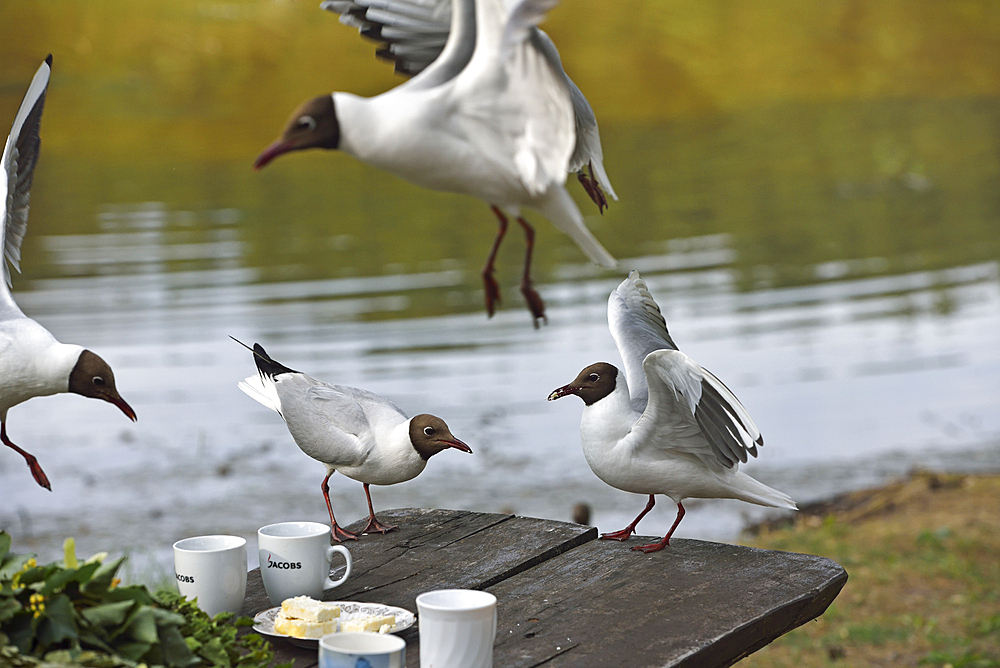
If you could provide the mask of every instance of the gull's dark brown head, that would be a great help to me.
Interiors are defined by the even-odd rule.
[[[571,383],[555,390],[548,396],[548,400],[554,400],[571,394],[579,396],[587,406],[589,406],[612,393],[616,388],[618,369],[609,363],[599,362],[584,368]]]
[[[82,395],[86,397],[101,399],[117,406],[126,416],[135,421],[137,417],[134,411],[119,394],[116,388],[114,375],[110,367],[102,358],[88,350],[83,350],[69,377],[69,386],[68,391]]]
[[[427,414],[420,414],[411,419],[409,429],[410,440],[413,446],[424,460],[448,448],[454,448],[471,454],[472,450],[469,446],[452,435],[448,426],[443,420],[435,416]]]
[[[338,149],[340,141],[340,128],[332,95],[324,95],[304,102],[292,114],[281,136],[258,156],[254,164],[254,169],[259,170],[275,158],[288,152],[313,148]]]

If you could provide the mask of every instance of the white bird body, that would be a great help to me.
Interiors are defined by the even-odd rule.
[[[337,540],[356,539],[357,535],[344,529],[337,524],[329,497],[328,480],[335,471],[363,483],[370,513],[368,526],[363,531],[386,532],[395,528],[383,525],[376,519],[370,496],[369,485],[391,485],[411,480],[423,471],[430,457],[449,447],[472,453],[471,449],[452,435],[444,421],[434,416],[423,414],[409,418],[391,401],[369,391],[325,382],[291,369],[271,359],[258,343],[252,347],[259,373],[238,383],[238,387],[255,400],[278,413],[283,419],[296,444],[308,456],[324,464],[328,472],[321,487],[329,511],[333,535]]]
[[[301,373],[285,373],[272,378],[259,375],[250,376],[238,385],[250,396],[281,415],[297,445],[306,454],[327,466],[328,471],[335,471],[360,482],[379,485],[397,484],[414,478],[425,469],[426,462],[412,445],[409,435],[409,419],[394,404],[375,394],[354,388],[330,384]]]
[[[643,415],[632,410],[624,375],[621,371],[614,391],[602,400],[584,408],[581,420],[581,439],[585,458],[593,472],[605,483],[627,492],[642,494],[660,494],[670,497],[676,504],[687,498],[731,498],[761,505],[794,509],[794,503],[785,495],[758,482],[738,469],[738,464],[728,468],[711,455],[704,435],[691,414],[684,411],[671,411],[660,420],[654,429],[649,429],[655,420],[651,419],[640,425]],[[670,351],[684,357],[689,364],[694,362],[678,351]]]
[[[34,456],[12,443],[6,433],[7,414],[10,408],[31,398],[67,392],[72,392],[111,402],[117,406],[132,420],[136,419],[134,411],[118,394],[111,369],[100,357],[78,345],[61,343],[44,327],[24,314],[16,303],[10,290],[11,276],[8,264],[19,270],[22,241],[27,230],[30,190],[40,149],[40,122],[51,71],[51,55],[36,72],[17,113],[0,162],[0,201],[3,205],[0,221],[0,249],[4,250],[0,262],[4,280],[0,282],[0,441],[23,456],[38,484],[51,490],[50,483]]]
[[[67,392],[69,388],[69,378],[84,348],[78,345],[61,343],[46,329],[35,321],[21,314],[14,316],[4,306],[0,306],[0,419],[6,420],[7,411],[14,406],[31,398]],[[0,292],[7,292],[3,286]]]
[[[483,274],[490,316],[500,291],[492,277],[495,254],[509,224],[502,211],[516,217],[526,233],[527,247],[521,288],[536,322],[544,317],[544,303],[531,286],[530,262],[535,232],[521,216],[522,207],[538,211],[572,239],[593,262],[609,268],[617,266],[616,260],[594,237],[565,186],[567,171],[573,171],[602,211],[607,205],[606,193],[617,200],[605,173],[596,118],[588,102],[564,71],[554,44],[536,25],[557,0],[431,0],[327,0],[322,7],[342,14],[343,22],[360,27],[363,33],[390,44],[384,51],[415,78],[370,99],[340,92],[306,101],[293,114],[281,137],[258,156],[254,166],[258,169],[285,152],[317,147],[343,150],[363,162],[429,189],[475,196],[493,206],[501,225]]]
[[[44,396],[68,391],[70,374],[83,350],[82,346],[61,343],[46,329],[34,320],[26,316],[17,305],[10,290],[11,278],[8,263],[19,269],[21,243],[27,228],[28,200],[34,165],[37,158],[39,141],[37,135],[44,98],[51,72],[50,64],[46,62],[40,67],[32,81],[17,114],[4,149],[0,174],[0,201],[5,204],[0,229],[0,246],[8,262],[1,261],[4,281],[0,282],[0,420],[6,421],[7,411],[12,407],[35,396]],[[25,128],[29,115],[37,108],[29,127]]]
[[[474,150],[464,135],[457,106],[449,101],[451,89],[429,91],[439,102],[428,104],[428,91],[403,91],[397,88],[376,97],[366,98],[346,93],[334,93],[334,100],[341,123],[341,150],[368,164],[393,173],[415,184],[429,189],[476,196],[504,207],[528,205],[532,200],[515,172],[498,168],[499,161],[490,160],[487,154]],[[432,132],[412,132],[413,126],[430,128]]]
[[[605,362],[587,366],[573,382],[552,392],[549,400],[575,393],[585,401],[580,430],[584,454],[589,466],[602,481],[623,491],[649,495],[647,508],[628,528],[602,537],[625,541],[640,520],[652,507],[655,493],[670,497],[678,506],[678,518],[661,543],[637,548],[652,552],[665,546],[684,513],[682,502],[684,498],[730,498],[765,506],[796,509],[793,499],[739,471],[739,463],[757,455],[757,447],[764,445],[760,432],[738,399],[720,380],[678,349],[668,333],[665,320],[637,271],[633,271],[609,298],[609,324],[627,371],[622,371]]]

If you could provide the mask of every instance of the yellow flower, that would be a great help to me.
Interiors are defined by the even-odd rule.
[[[28,570],[37,566],[37,560],[33,557],[27,560],[23,566],[23,570]]]
[[[110,585],[110,588],[114,588],[118,586],[121,582],[121,578],[113,578]]]
[[[29,609],[33,611],[33,616],[36,618],[40,616],[45,611],[44,596],[36,592],[29,597]]]

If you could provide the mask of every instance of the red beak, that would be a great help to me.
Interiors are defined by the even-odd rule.
[[[472,449],[468,445],[461,441],[457,439],[453,440],[442,440],[441,442],[453,448],[458,449],[461,451],[472,454]]]
[[[547,399],[550,401],[572,394],[576,394],[579,388],[574,387],[570,384],[559,388],[551,392]]]
[[[135,412],[126,401],[119,396],[109,398],[106,400],[117,406],[128,418],[134,422],[138,420]]]
[[[288,152],[293,149],[293,145],[289,142],[279,139],[266,148],[257,158],[254,163],[254,170],[259,170],[265,166],[275,158]]]

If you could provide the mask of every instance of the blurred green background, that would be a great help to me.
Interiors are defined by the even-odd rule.
[[[727,233],[742,290],[990,262],[1000,256],[1000,3],[927,0],[710,2],[563,0],[544,25],[559,47],[566,69],[589,98],[600,120],[608,172],[622,200],[600,217],[575,183],[570,185],[597,236],[618,258],[657,253],[672,239]],[[28,2],[0,1],[0,118],[11,118],[35,69],[47,53],[54,53],[54,72],[42,129],[44,150],[35,189],[24,273],[30,278],[54,272],[36,246],[41,236],[96,230],[95,214],[108,202],[162,202],[168,210],[237,209],[249,252],[239,263],[259,269],[261,281],[420,271],[450,259],[469,270],[479,269],[494,233],[494,222],[483,204],[463,197],[425,192],[338,154],[314,152],[284,158],[255,175],[251,161],[279,132],[288,114],[302,99],[337,89],[372,96],[401,82],[388,64],[376,62],[373,47],[310,1],[109,0]],[[544,282],[561,262],[583,262],[573,244],[539,219],[538,278]],[[513,283],[520,267],[521,244],[508,240],[501,259],[503,280]],[[416,301],[411,315],[450,309],[430,298]],[[182,232],[197,241],[204,226],[196,220]],[[199,267],[209,260],[175,260],[173,268]],[[479,287],[475,270],[465,278],[470,294]],[[464,309],[479,309],[479,297],[470,297]],[[112,270],[76,267],[77,272]]]

